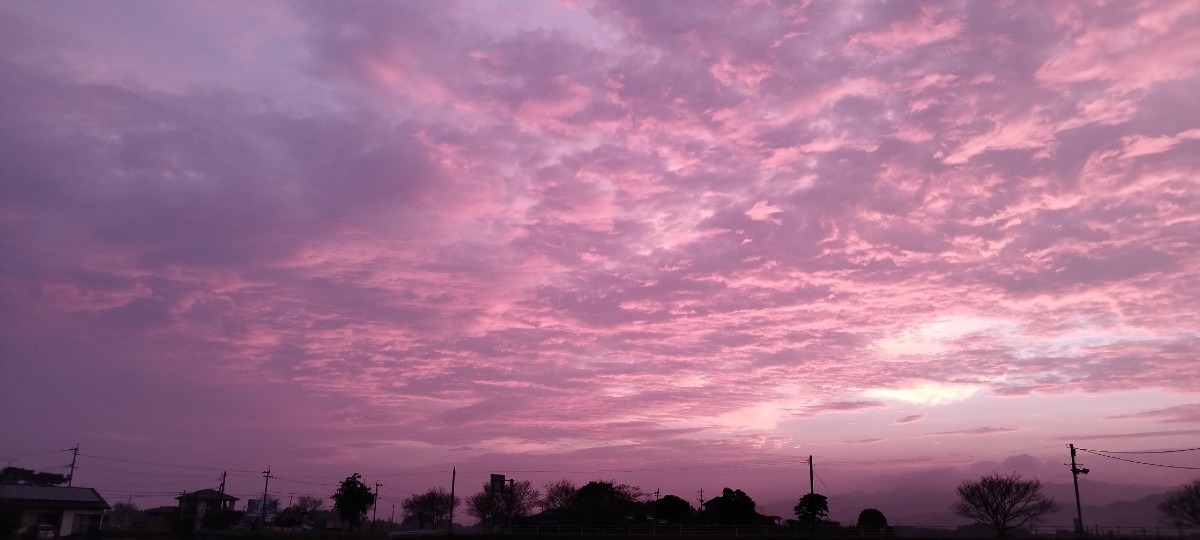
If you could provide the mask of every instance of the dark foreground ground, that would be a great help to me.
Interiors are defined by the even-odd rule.
[[[752,540],[758,538],[765,540],[889,540],[893,539],[914,540],[985,540],[997,537],[993,531],[897,527],[888,534],[863,534],[856,531],[818,532],[814,537],[806,532],[789,531],[740,530],[700,532],[664,527],[649,531],[624,531],[610,530],[599,533],[584,530],[571,532],[534,530],[509,533],[457,533],[452,537],[470,540],[736,540]],[[445,534],[428,534],[400,533],[390,536],[386,533],[311,532],[201,532],[185,537],[168,532],[148,531],[104,531],[100,538],[83,540],[423,540],[440,540],[446,538]],[[1121,531],[1114,530],[1094,532],[1078,536],[1067,530],[1018,531],[1007,538],[1032,540],[1049,539],[1063,540],[1081,538],[1096,540],[1168,540],[1177,539],[1200,540],[1200,531],[1186,531],[1164,528]]]

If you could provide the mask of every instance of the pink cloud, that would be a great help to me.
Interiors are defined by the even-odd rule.
[[[883,31],[859,33],[851,36],[849,42],[853,44],[862,44],[892,53],[908,48],[936,43],[957,37],[965,28],[960,20],[945,17],[930,6],[923,6],[918,19],[894,23]]]
[[[921,436],[927,437],[944,436],[984,436],[1000,434],[1018,431],[1014,428],[979,427],[979,428],[928,433]]]
[[[994,119],[994,128],[985,133],[972,138],[959,146],[943,159],[947,165],[959,165],[986,151],[1001,150],[1032,150],[1035,158],[1040,157],[1045,158],[1053,149],[1055,140],[1053,130],[1033,115],[1015,119]]]
[[[77,13],[38,3],[0,7],[0,178],[0,354],[15,385],[0,397],[0,410],[46,406],[0,426],[56,449],[67,432],[114,454],[228,462],[259,471],[258,456],[298,455],[287,466],[321,475],[360,464],[399,475],[398,453],[422,474],[469,462],[484,467],[582,471],[686,466],[739,465],[762,468],[835,447],[846,468],[878,466],[880,452],[910,461],[1040,445],[1065,417],[1030,417],[1018,428],[993,427],[969,411],[987,399],[1034,404],[1145,391],[1156,403],[1121,401],[1078,433],[1184,440],[1189,431],[1112,430],[1110,422],[1188,422],[1195,396],[1196,196],[1195,9],[1176,3],[1112,3],[1091,8],[976,5],[957,11],[908,3],[702,6],[630,2],[473,8],[452,4],[297,5],[265,12],[185,6],[190,16],[132,17],[99,4]],[[945,451],[905,426],[936,417]],[[691,490],[693,480],[658,471],[645,476]],[[754,486],[795,495],[766,474]],[[184,424],[178,420],[208,405],[217,412]]]
[[[1167,423],[1200,423],[1200,404],[1188,404],[1178,406],[1159,409],[1148,410],[1131,413],[1110,416],[1111,419],[1147,419],[1160,420]]]

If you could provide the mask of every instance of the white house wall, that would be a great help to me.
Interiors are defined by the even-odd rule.
[[[102,519],[104,513],[96,511],[81,511],[65,510],[59,527],[59,538],[64,537],[73,533],[76,520],[78,519],[85,520],[94,519],[98,521]]]

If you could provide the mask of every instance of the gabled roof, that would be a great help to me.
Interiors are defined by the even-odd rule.
[[[39,486],[17,485],[0,485],[0,499],[31,505],[94,509],[105,510],[111,508],[95,489],[78,487]]]
[[[227,494],[223,494],[216,490],[210,489],[203,489],[192,492],[188,492],[174,498],[177,500],[209,500],[232,501],[236,501],[240,499]]]

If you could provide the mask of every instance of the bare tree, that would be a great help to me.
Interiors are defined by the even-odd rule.
[[[493,491],[490,485],[485,484],[482,490],[466,500],[467,512],[491,530],[498,526],[506,526],[511,524],[512,520],[530,515],[540,499],[540,494],[532,485],[530,481],[512,482],[504,491]]]
[[[402,502],[402,506],[405,516],[416,519],[418,523],[418,529],[422,529],[426,523],[430,523],[433,529],[438,529],[443,521],[448,517],[452,507],[457,507],[461,501],[456,496],[451,501],[451,495],[443,488],[438,487],[421,494],[414,494]]]
[[[1170,522],[1181,527],[1200,527],[1200,479],[1167,493],[1166,498],[1159,504],[1158,508]]]
[[[569,480],[564,479],[548,483],[544,485],[545,492],[544,496],[540,504],[541,508],[546,511],[552,511],[570,508],[572,499],[577,489],[576,486]]]
[[[1012,529],[1030,522],[1036,522],[1044,515],[1055,510],[1057,506],[1054,500],[1042,494],[1039,480],[1023,480],[1019,474],[1013,473],[1008,475],[993,473],[982,477],[977,481],[965,481],[956,489],[960,500],[951,506],[951,510],[959,515],[973,520],[978,523],[993,527],[999,536],[1003,536]]]
[[[108,518],[108,524],[116,528],[123,528],[132,525],[133,521],[139,510],[137,506],[128,502],[118,502],[113,504]]]
[[[308,514],[321,510],[324,506],[324,502],[322,499],[309,495],[303,495],[298,498],[293,506],[303,513]]]

